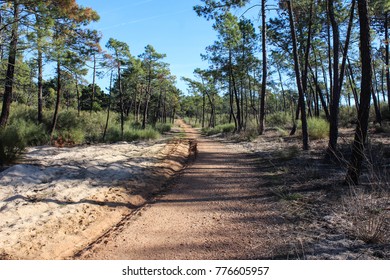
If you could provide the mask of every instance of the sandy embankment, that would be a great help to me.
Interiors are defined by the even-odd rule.
[[[144,204],[151,195],[160,191],[162,186],[171,175],[182,168],[188,153],[188,142],[176,140],[169,143],[141,143],[133,144],[125,143],[67,148],[41,147],[30,148],[26,155],[26,164],[16,165],[0,173],[0,259],[64,259],[70,257],[120,221],[133,210]]]

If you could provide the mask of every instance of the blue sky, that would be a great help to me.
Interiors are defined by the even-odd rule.
[[[166,54],[165,62],[169,63],[172,72],[177,78],[178,83],[177,86],[184,91],[186,90],[185,84],[180,79],[181,76],[192,77],[193,70],[197,67],[206,68],[208,63],[202,61],[199,53],[203,53],[206,46],[212,44],[216,37],[215,33],[211,28],[212,23],[198,17],[193,10],[193,6],[201,2],[197,0],[112,0],[108,1],[104,0],[99,1],[93,0],[77,0],[79,4],[86,7],[90,7],[97,11],[101,18],[99,22],[91,24],[90,27],[101,31],[103,35],[101,45],[104,46],[110,37],[126,42],[129,46],[132,54],[137,56],[143,52],[146,45],[151,44],[155,48],[157,52]],[[104,89],[108,84],[106,80],[101,80],[97,83]]]
[[[90,7],[97,11],[101,18],[99,22],[91,24],[90,27],[102,32],[103,36],[101,44],[103,47],[111,37],[125,42],[129,45],[132,55],[137,56],[143,52],[145,46],[149,44],[153,46],[157,52],[166,54],[165,62],[169,63],[171,71],[177,78],[177,85],[182,91],[186,93],[186,85],[181,79],[182,76],[189,77],[193,77],[193,70],[198,67],[201,68],[207,68],[207,62],[201,61],[200,54],[205,52],[205,47],[212,44],[216,38],[216,34],[212,27],[212,23],[203,18],[198,17],[193,10],[193,6],[201,4],[201,0],[81,0],[76,2],[85,7]],[[108,87],[108,79],[97,81],[103,90]],[[241,15],[242,11],[237,11],[237,15]]]

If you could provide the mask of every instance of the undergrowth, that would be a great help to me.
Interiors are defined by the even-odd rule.
[[[202,133],[208,136],[214,135],[222,133],[230,133],[234,131],[235,127],[235,125],[233,124],[221,124],[223,125],[218,125],[213,128],[204,128],[202,129]]]
[[[103,142],[103,136],[106,123],[106,112],[87,112],[83,111],[78,114],[77,110],[73,109],[62,109],[58,115],[56,128],[52,136],[48,135],[52,123],[53,111],[49,110],[44,111],[42,123],[38,125],[37,116],[37,108],[24,105],[12,104],[8,125],[0,130],[0,165],[14,162],[28,146],[35,146],[53,144],[60,146],[65,145],[76,145],[88,143],[99,143]],[[157,139],[162,134],[171,130],[171,124],[158,123],[153,126],[148,125],[146,129],[141,129],[140,125],[130,119],[126,120],[123,137],[121,137],[119,117],[119,113],[111,112],[106,135],[104,142],[135,141]]]

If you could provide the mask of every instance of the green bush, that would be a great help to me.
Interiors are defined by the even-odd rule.
[[[216,128],[204,128],[202,129],[202,133],[208,136],[214,135],[218,134],[223,132],[222,131],[219,127],[214,127]]]
[[[240,132],[235,139],[236,141],[243,142],[248,141],[252,141],[258,137],[259,135],[258,129],[253,127],[248,127],[247,129]]]
[[[135,132],[139,135],[139,140],[149,140],[158,139],[160,136],[159,132],[151,128],[147,128],[143,130],[139,130]]]
[[[53,135],[53,139],[61,139],[67,144],[71,145],[76,144],[76,145],[83,144],[85,140],[85,132],[82,130],[78,128],[73,128],[75,129],[65,130],[61,130],[55,131]]]
[[[82,111],[79,116],[77,109],[61,109],[58,115],[57,124],[52,139],[57,141],[60,139],[66,144],[82,144],[86,142],[91,143],[97,143],[102,141],[104,131],[106,123],[107,113],[103,111],[97,112]],[[44,145],[50,142],[50,138],[48,132],[52,124],[53,110],[44,110],[43,115],[43,124],[37,124],[37,108],[18,104],[13,104],[11,110],[8,128],[2,132],[8,137],[13,138],[8,135],[13,135],[23,143],[23,147],[30,146]],[[160,134],[171,130],[171,125],[167,124],[157,123],[155,128],[148,127],[142,131],[140,123],[130,122],[130,119],[125,123],[123,140],[121,136],[119,114],[115,112],[111,112],[105,141],[108,142],[146,140],[159,138]],[[2,145],[7,147],[13,143],[9,141]],[[20,145],[15,142],[15,146]],[[12,149],[7,153],[11,153]]]
[[[131,128],[138,129],[142,129],[142,123],[136,121],[131,124]]]
[[[208,136],[215,135],[221,133],[229,133],[234,131],[235,127],[235,125],[233,124],[222,124],[224,125],[219,125],[213,128],[204,128],[202,129],[202,133]]]
[[[307,122],[308,128],[309,138],[314,140],[327,138],[329,135],[329,124],[326,120],[319,118],[307,118]],[[298,133],[302,135],[302,126],[301,121],[298,121],[297,128]]]
[[[223,133],[230,133],[234,131],[235,130],[235,126],[232,122],[231,124],[226,124],[218,126],[219,127],[220,127]]]
[[[120,141],[125,141],[130,142],[142,140],[151,140],[158,139],[160,136],[159,132],[155,130],[152,128],[147,128],[143,130],[142,129],[126,128],[124,131],[123,135],[123,139],[122,140],[120,126],[114,126],[116,127],[112,127],[108,128],[106,137],[105,141],[111,143],[117,142]]]
[[[155,128],[158,132],[162,134],[167,132],[171,131],[172,125],[168,123],[156,123]]]
[[[5,128],[0,129],[0,165],[11,163],[15,161],[25,149],[26,144],[20,131],[17,126],[8,126]]]
[[[121,141],[121,131],[119,126],[109,126],[107,130],[105,141],[109,143],[113,143],[116,142]]]
[[[10,114],[8,123],[11,124],[17,121],[22,120],[28,121],[31,122],[36,122],[37,120],[37,108],[25,105],[17,104],[15,104],[15,103],[11,105]]]
[[[387,105],[382,103],[381,106],[381,111],[382,119],[388,121],[390,121],[390,111]]]
[[[329,133],[329,124],[326,120],[318,118],[308,118],[307,122],[308,124],[308,130],[310,139],[316,140],[317,139],[323,139],[328,137]]]
[[[81,123],[79,120],[77,111],[73,109],[68,109],[70,110],[64,110],[59,112],[57,122],[56,129],[61,131],[62,130],[69,130],[81,127]]]
[[[104,133],[104,129],[106,124],[107,112],[93,112],[92,114],[89,112],[81,112],[81,115],[79,119],[81,123],[81,127],[85,134],[85,141],[89,143],[96,143],[101,142]],[[116,121],[116,117],[117,113],[111,111],[108,126],[108,128],[119,125]]]
[[[346,107],[342,106],[341,108],[340,106],[339,117],[339,126],[342,127],[350,127],[356,122],[357,118],[357,113],[355,107]]]
[[[267,126],[272,127],[283,127],[290,126],[291,124],[291,115],[284,112],[277,112],[268,115],[266,121]]]
[[[21,121],[14,122],[13,125],[16,126],[26,146],[33,146],[46,145],[49,141],[49,136],[45,127],[41,124],[36,124],[31,122],[27,122],[23,120],[19,120]]]

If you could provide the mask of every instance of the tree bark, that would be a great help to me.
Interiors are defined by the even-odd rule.
[[[113,71],[111,71],[110,79],[109,94],[109,98],[108,102],[107,113],[106,122],[103,135],[103,142],[104,142],[106,137],[109,121],[110,115],[111,103],[112,87]]]
[[[292,0],[287,0],[288,9],[290,24],[293,45],[294,67],[296,76],[297,88],[298,86],[299,100],[300,108],[301,112],[302,130],[303,149],[308,151],[309,147],[309,141],[307,124],[305,104],[305,100],[300,73],[300,66],[297,47],[297,43],[295,29],[294,17],[292,5]]]
[[[310,66],[310,69],[314,82],[316,90],[317,94],[318,93],[320,101],[326,116],[326,118],[329,122],[330,117],[329,115],[329,111],[324,97],[320,86],[319,86],[317,78],[313,71],[313,70]]]
[[[371,47],[370,23],[367,0],[358,0],[358,8],[360,28],[360,49],[362,73],[361,90],[360,104],[358,114],[358,121],[355,133],[352,149],[352,156],[347,173],[346,180],[349,184],[355,185],[359,183],[359,178],[362,171],[362,163],[364,158],[365,146],[367,142],[367,136],[371,96],[372,90],[372,70]]]
[[[38,123],[42,123],[43,121],[43,64],[42,51],[40,47],[38,47],[38,58],[37,56],[38,62],[38,107]]]
[[[380,109],[380,102],[376,95],[376,92],[378,92],[377,80],[376,76],[375,65],[373,65],[373,70],[372,75],[373,73],[373,78],[375,86],[375,88],[373,84],[372,91],[372,96],[374,108],[375,114],[375,123],[378,123],[381,127],[382,123],[382,117]]]
[[[9,50],[7,69],[5,79],[5,88],[3,98],[2,110],[0,118],[0,127],[5,127],[8,121],[12,99],[14,79],[15,67],[16,61],[18,40],[19,38],[18,31],[19,13],[20,13],[18,1],[14,1],[13,17],[14,21],[12,28]]]
[[[344,48],[343,54],[341,67],[340,71],[339,88],[339,89],[340,94],[342,89],[345,73],[345,71],[348,54],[350,38],[352,32],[353,22],[355,10],[355,6],[356,0],[352,0],[351,7],[350,15],[347,32],[346,39],[345,43]]]
[[[356,87],[357,88],[354,76],[352,67],[348,56],[347,55],[348,66],[349,80],[352,90],[354,97],[356,111],[358,112],[359,108],[359,100],[357,91]]]
[[[203,91],[202,102],[202,128],[206,127],[205,126],[205,102],[206,104],[205,99],[205,94]]]
[[[235,99],[236,103],[237,112],[236,116],[234,115],[233,106],[231,106],[231,108],[233,115],[232,115],[234,119],[236,128],[236,131],[234,132],[240,132],[241,130],[241,117],[240,104],[236,86],[235,80],[233,72],[232,61],[232,56],[230,48],[229,51],[229,64],[230,84],[232,97],[231,102]],[[234,92],[234,97],[233,95]]]
[[[389,109],[390,111],[390,49],[389,26],[388,28],[389,22],[389,14],[388,10],[385,14],[385,27],[384,25],[385,33],[385,55],[386,73],[387,93],[387,97]]]
[[[121,138],[123,141],[124,131],[124,104],[122,88],[121,79],[121,67],[120,62],[118,57],[118,64],[117,68],[118,74],[118,83],[120,99],[120,113],[121,131]]]
[[[81,109],[80,98],[80,94],[78,80],[78,76],[76,72],[75,77],[75,82],[76,90],[77,102],[77,106],[78,116],[80,116]]]
[[[262,24],[262,82],[261,89],[260,106],[259,127],[259,135],[263,135],[265,128],[265,98],[266,92],[267,74],[268,76],[267,69],[267,60],[266,29],[266,10],[265,8],[266,4],[266,0],[262,0],[261,2]]]
[[[339,68],[339,60],[340,40],[339,29],[338,24],[335,18],[334,11],[333,0],[328,0],[328,8],[329,18],[332,26],[333,36],[333,91],[331,92],[330,109],[330,125],[329,136],[328,151],[328,155],[332,157],[336,155],[337,151],[338,129],[339,110],[340,96],[340,91]]]
[[[57,61],[57,87],[56,102],[55,109],[54,113],[51,127],[50,132],[50,136],[52,136],[56,128],[59,111],[61,99],[61,87],[62,89],[61,80],[61,66],[59,58]]]
[[[92,114],[93,110],[94,101],[96,88],[96,56],[94,53],[93,58],[93,76],[92,91],[90,105],[90,114]]]
[[[150,64],[149,68],[148,81],[148,85],[146,91],[146,96],[144,108],[143,114],[142,129],[144,129],[146,128],[146,124],[148,115],[149,104],[151,95],[151,89],[152,75],[151,68],[152,66]]]

